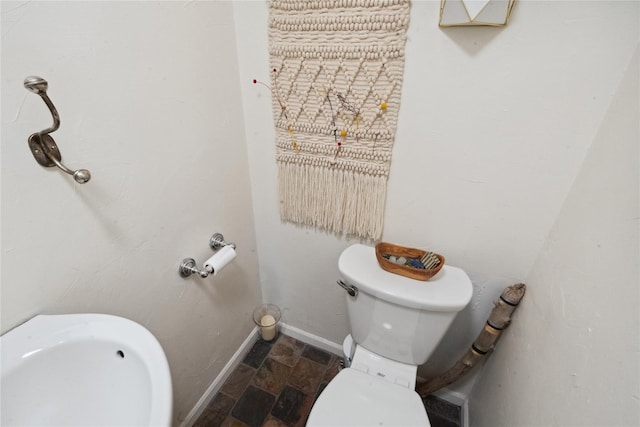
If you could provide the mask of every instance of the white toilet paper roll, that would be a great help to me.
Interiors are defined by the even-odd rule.
[[[210,258],[204,263],[204,267],[211,273],[215,275],[234,259],[236,256],[236,252],[232,246],[225,246],[217,252]]]

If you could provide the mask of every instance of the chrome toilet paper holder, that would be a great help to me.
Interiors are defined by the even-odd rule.
[[[236,249],[236,247],[235,243],[229,242],[225,242],[224,240],[224,236],[220,233],[214,233],[211,237],[209,241],[209,246],[210,246],[212,250],[216,250],[220,249],[225,246],[230,246],[234,249]]]
[[[181,277],[186,278],[193,274],[198,274],[200,277],[205,278],[214,271],[210,271],[204,265],[202,269],[198,269],[196,261],[192,258],[184,258],[181,263],[178,270]],[[220,233],[214,233],[209,240],[209,245],[212,250],[216,251],[226,246],[229,246],[235,250],[237,244],[224,241],[224,236]]]

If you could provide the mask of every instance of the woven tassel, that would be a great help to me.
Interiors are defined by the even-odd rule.
[[[283,162],[279,162],[280,215],[283,220],[317,227],[337,234],[357,235],[374,240],[379,239],[382,233],[382,222],[386,192],[386,178],[382,176],[378,177],[365,174],[359,174],[349,171]]]

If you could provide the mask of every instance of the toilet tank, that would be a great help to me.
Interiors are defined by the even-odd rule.
[[[373,247],[360,244],[355,244],[344,250],[339,259],[339,270],[345,282],[358,288],[359,292],[353,297],[346,293],[347,308],[352,337],[356,343],[381,356],[407,364],[418,365],[425,363],[445,334],[455,317],[469,302],[472,296],[473,288],[470,279],[462,269],[445,265],[436,276],[427,281],[420,281],[385,271],[378,264]]]

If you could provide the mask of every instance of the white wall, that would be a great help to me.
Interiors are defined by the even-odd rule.
[[[99,312],[124,316],[145,325],[159,339],[169,359],[173,377],[175,421],[184,418],[252,329],[251,309],[261,301],[244,131],[230,2],[2,2],[2,313],[1,324],[3,332],[38,313]],[[73,168],[88,168],[94,176],[86,185],[77,185],[70,176],[38,166],[27,148],[27,136],[52,124],[51,116],[40,98],[22,88],[23,79],[33,73],[49,80],[49,95],[60,112],[62,125],[53,135],[62,152],[63,160]],[[201,263],[212,254],[207,241],[216,230],[238,244],[238,258],[214,279],[180,278],[176,270],[182,258],[193,257]]]
[[[412,2],[401,110],[389,181],[383,241],[436,250],[446,256],[448,263],[466,269],[476,286],[471,304],[458,318],[445,342],[420,373],[426,377],[449,366],[475,338],[491,309],[491,304],[505,286],[526,279],[601,123],[638,40],[638,2],[582,1],[524,1],[517,3],[512,19],[506,28],[438,28],[439,1],[416,1]],[[271,102],[268,91],[250,83],[252,78],[269,81],[266,1],[234,2],[240,73],[260,260],[260,277],[264,298],[283,307],[287,323],[339,343],[348,331],[342,290],[336,286],[338,256],[352,241],[307,228],[281,223],[279,217]]]
[[[338,253],[354,241],[279,221],[273,128],[269,93],[250,83],[254,77],[268,82],[266,1],[251,1],[229,2],[2,2],[2,207],[1,327],[3,332],[37,313],[96,311],[126,316],[146,326],[159,338],[170,360],[174,382],[176,420],[183,419],[251,329],[250,310],[261,299],[281,305],[286,323],[338,343],[348,331],[342,290],[336,286]],[[474,339],[503,286],[527,279],[530,290],[479,389],[494,390],[504,384],[487,378],[499,377],[502,363],[539,339],[535,316],[549,300],[549,278],[557,273],[580,276],[571,269],[533,267],[557,218],[575,219],[575,208],[560,211],[594,139],[600,141],[613,95],[637,106],[637,92],[616,91],[638,41],[638,2],[580,1],[520,1],[507,28],[437,28],[438,1],[413,1],[401,113],[389,184],[384,241],[437,250],[470,273],[475,285],[474,298],[422,375],[445,368]],[[26,136],[52,123],[42,101],[22,87],[23,78],[38,73],[50,81],[49,93],[61,113],[62,127],[54,135],[67,164],[92,170],[94,180],[81,187],[64,174],[38,166],[27,149]],[[180,279],[175,271],[180,260],[189,255],[201,261],[210,254],[206,241],[215,230],[238,243],[238,260],[214,279]],[[589,383],[622,371],[608,371],[600,377],[582,376],[600,356],[577,370],[581,398],[594,400],[603,393]],[[537,393],[541,410],[559,396],[546,394],[549,387],[563,387],[566,376],[523,392]],[[541,363],[527,359],[513,368],[532,377],[543,374]],[[588,343],[597,350],[611,346],[610,337],[599,330]],[[488,424],[510,423],[516,416],[511,413],[499,419],[487,414],[476,416]],[[557,405],[562,422],[580,409]],[[510,382],[502,400],[512,404],[517,388]],[[633,382],[610,394],[625,400]],[[564,225],[550,235],[572,241]],[[551,356],[546,362],[567,373],[567,366]],[[637,139],[637,134],[625,128],[617,137]],[[621,312],[637,319],[637,303]],[[617,335],[613,345],[620,349],[627,335]],[[256,253],[260,253],[259,284]],[[536,299],[536,285],[544,299]],[[487,402],[487,412],[497,403]]]
[[[474,390],[471,408],[471,418],[476,426],[541,426],[545,425],[640,426],[640,311],[639,230],[640,207],[639,144],[639,57],[637,51],[604,119],[587,157],[539,256],[527,279],[528,289],[527,301],[516,314],[512,331],[508,330],[498,351],[488,363]]]

